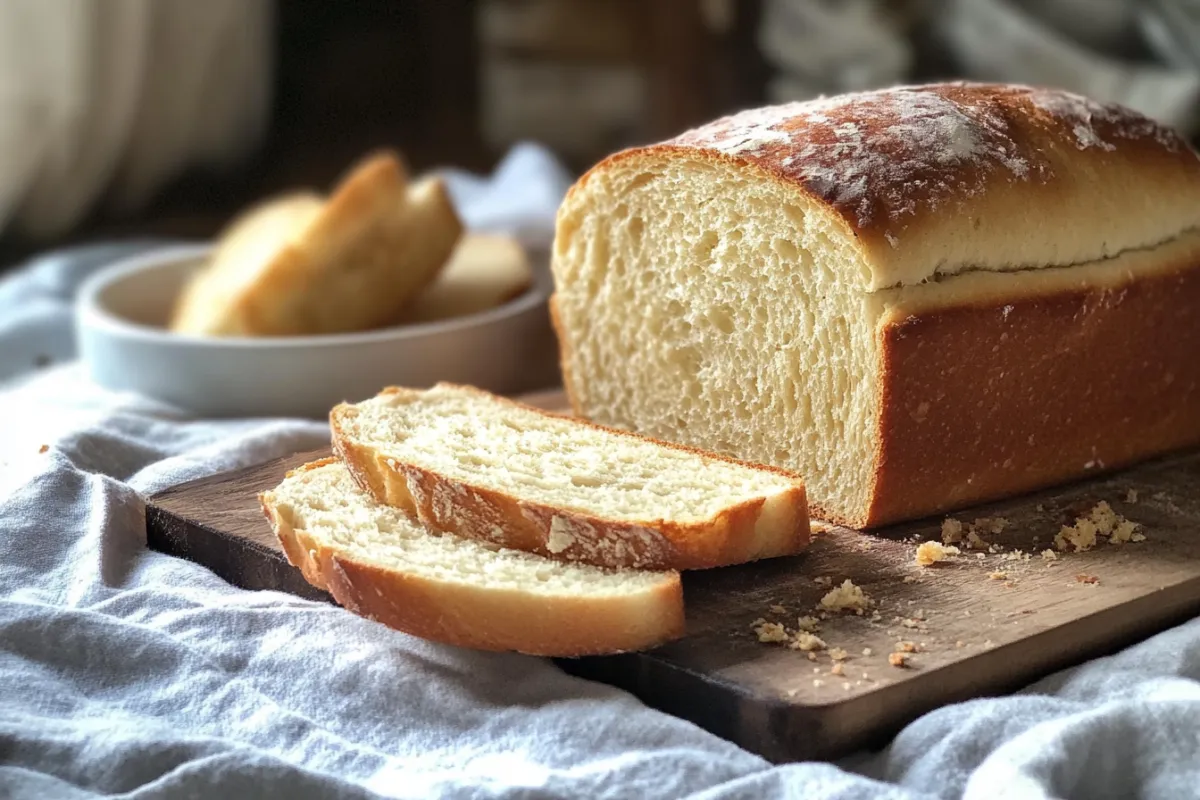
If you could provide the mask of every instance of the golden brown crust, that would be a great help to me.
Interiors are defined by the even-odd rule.
[[[549,417],[571,419],[573,423],[711,459],[784,476],[793,481],[792,488],[766,499],[758,498],[727,508],[709,520],[685,523],[659,519],[630,523],[524,500],[483,487],[464,484],[418,466],[398,462],[354,440],[344,429],[343,420],[359,413],[352,404],[340,404],[330,415],[333,445],[357,484],[378,502],[405,510],[429,528],[555,559],[613,568],[660,569],[705,569],[800,553],[811,540],[805,489],[799,476],[782,469],[752,464],[539,409],[469,387],[440,384]],[[415,394],[414,390],[388,386],[382,393]]]
[[[748,170],[748,176],[781,184],[827,209],[869,269],[865,290],[915,284],[964,269],[1007,269],[1081,263],[1111,256],[1129,249],[1156,245],[1200,225],[1200,161],[1180,135],[1128,109],[1095,103],[1067,92],[997,84],[952,83],[896,88],[752,110],[715,121],[663,143],[621,151],[596,165],[571,189],[565,204],[597,173],[618,168],[644,169],[652,176],[657,162],[688,157],[701,165],[730,162]]]
[[[864,518],[836,520],[860,527],[875,526],[940,512],[1126,466],[1147,457],[1200,444],[1200,329],[1195,314],[1200,305],[1200,248],[1186,248],[1160,270],[1106,285],[1075,285],[1039,295],[981,300],[893,318],[882,325],[880,451],[871,505]]]
[[[277,506],[272,491],[260,494],[261,505],[288,558],[312,585],[329,592],[337,602],[352,612],[411,635],[446,644],[493,651],[514,651],[532,655],[570,657],[644,650],[684,636],[685,629],[682,587],[677,574],[664,580],[649,596],[594,598],[556,598],[552,603],[535,594],[438,580],[363,563],[320,544],[304,530],[297,528],[289,513]],[[327,459],[297,468],[303,472],[329,464],[336,459]]]

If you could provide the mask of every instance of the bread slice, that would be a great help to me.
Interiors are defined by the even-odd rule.
[[[407,633],[438,642],[479,649],[564,657],[646,649],[683,635],[684,623],[682,592],[678,572],[610,571],[590,566],[564,564],[519,551],[497,548],[451,535],[439,535],[423,529],[398,510],[375,503],[357,487],[344,467],[333,458],[307,464],[289,473],[279,486],[260,495],[262,507],[290,560],[311,584],[327,591],[347,609]]]
[[[1200,159],[1181,137],[1135,112],[1053,89],[957,83],[893,88],[739,112],[657,145],[633,148],[605,159],[576,182],[559,209],[552,259],[555,293],[552,303],[566,387],[577,415],[609,425],[799,472],[804,475],[814,516],[856,527],[873,527],[951,510],[1084,476],[1200,442],[1200,324]]]
[[[515,238],[505,235],[468,233],[462,237],[450,259],[435,281],[418,296],[402,315],[401,322],[425,322],[452,318],[480,312],[500,305],[524,292],[533,282],[533,274],[525,250]]]
[[[608,567],[700,569],[798,553],[809,543],[809,527],[804,487],[799,477],[781,470],[750,465],[541,411],[469,387],[441,384],[424,391],[392,387],[362,404],[341,404],[330,413],[334,447],[361,487],[380,502],[402,508],[430,528],[560,559]]]
[[[407,304],[435,278],[461,236],[462,226],[440,178],[430,177],[409,185],[403,165],[394,154],[383,153],[365,160],[348,174],[328,200],[314,194],[294,195],[264,204],[233,223],[221,237],[210,264],[197,275],[181,295],[170,328],[181,333],[218,336],[271,336],[321,334],[370,329],[394,322]]]

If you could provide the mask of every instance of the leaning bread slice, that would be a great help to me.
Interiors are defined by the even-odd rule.
[[[428,177],[409,185],[403,163],[392,153],[381,153],[359,163],[327,199],[292,203],[267,215],[257,210],[232,225],[221,238],[211,263],[199,273],[182,295],[170,327],[180,333],[217,336],[276,336],[322,334],[369,329],[393,323],[412,300],[433,281],[450,256],[463,228],[440,177]]]
[[[804,486],[798,476],[778,469],[756,466],[537,410],[469,387],[441,384],[425,391],[391,388],[360,404],[340,404],[331,414],[334,447],[361,487],[382,503],[402,508],[430,528],[560,559],[611,567],[699,569],[797,553],[809,542],[809,524]]]
[[[423,529],[400,511],[374,502],[356,486],[344,467],[334,459],[324,459],[291,471],[279,486],[260,495],[261,504],[288,557],[310,583],[329,592],[347,609],[402,631],[434,641],[479,649],[564,657],[646,649],[683,635],[684,625],[682,592],[678,572],[611,571],[584,565],[563,564],[523,552],[492,547],[451,535],[440,535]]]

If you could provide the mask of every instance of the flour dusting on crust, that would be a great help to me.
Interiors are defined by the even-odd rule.
[[[1066,143],[1083,148],[1115,149],[1111,139],[1152,139],[1174,153],[1181,145],[1179,138],[1158,124],[1126,109],[1098,104],[1069,93],[1025,87],[956,83],[886,89],[761,108],[734,114],[678,136],[672,144],[707,148],[759,163],[803,184],[807,190],[839,210],[857,227],[881,226],[887,235],[905,228],[910,217],[981,194],[997,183],[1052,180],[1054,171],[1041,149],[1028,143],[1029,120],[1040,110]],[[888,242],[897,247],[895,235],[888,235]]]

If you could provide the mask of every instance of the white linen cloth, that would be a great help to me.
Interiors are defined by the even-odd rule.
[[[287,419],[201,420],[139,397],[111,394],[89,385],[70,358],[70,294],[82,275],[114,252],[47,258],[0,283],[0,568],[0,798],[195,797],[481,798],[927,798],[1185,798],[1200,794],[1200,619],[1116,655],[1048,678],[1018,695],[945,707],[914,722],[886,749],[833,764],[807,763],[774,766],[681,720],[653,711],[618,690],[567,676],[548,661],[515,655],[483,654],[424,642],[327,605],[276,593],[236,590],[202,567],[146,550],[143,498],[178,482],[260,462],[328,441],[324,425]],[[513,184],[533,187],[527,198],[557,191],[552,163],[529,149]],[[470,223],[473,203],[495,184],[465,180],[458,195]],[[534,202],[513,201],[508,208],[529,223]],[[30,366],[39,354],[63,362],[40,370]]]

